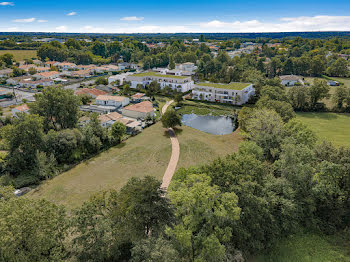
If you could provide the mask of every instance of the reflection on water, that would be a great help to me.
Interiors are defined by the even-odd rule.
[[[196,115],[197,114],[184,114],[182,117],[182,123],[187,126],[197,129],[204,132],[216,135],[223,135],[232,133],[235,129],[235,125],[233,120],[229,117],[223,116]]]

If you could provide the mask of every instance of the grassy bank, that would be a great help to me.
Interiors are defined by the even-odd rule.
[[[267,254],[262,255],[250,261],[253,262],[323,262],[350,262],[350,251],[348,242],[340,236],[324,236],[308,233],[310,234],[301,234],[295,235],[281,241]]]
[[[350,146],[350,114],[330,113],[323,113],[309,112],[307,113],[297,113],[297,118],[307,125],[311,129],[315,132],[319,139],[329,141],[339,146]]]
[[[28,59],[37,58],[37,51],[35,50],[0,50],[0,55],[2,55],[6,53],[9,53],[14,55],[14,59],[18,62],[24,60],[24,59]]]
[[[189,114],[193,113],[199,115],[208,115],[210,114],[215,116],[220,115],[230,115],[234,113],[236,109],[238,109],[241,107],[230,105],[217,104],[213,103],[192,101],[187,100],[183,102],[181,107],[177,112],[181,114]]]
[[[166,131],[161,126],[160,122],[146,129],[140,134],[129,139],[120,145],[100,154],[100,155],[82,163],[70,170],[42,184],[36,189],[29,193],[27,197],[34,198],[45,198],[59,204],[63,204],[69,208],[76,207],[80,205],[93,194],[101,190],[113,188],[119,189],[125,184],[127,180],[133,176],[140,177],[147,175],[151,175],[161,180],[170,159],[171,151],[171,143]],[[189,127],[184,127],[177,132],[180,144],[181,152],[178,167],[186,167],[194,165],[203,164],[216,158],[234,152],[237,148],[238,144],[241,140],[237,132],[230,135],[222,136],[217,136],[204,133]]]

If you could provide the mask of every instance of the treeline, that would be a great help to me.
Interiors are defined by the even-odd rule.
[[[74,95],[72,90],[66,90],[61,87],[55,86],[44,89],[42,93],[35,95],[36,102],[29,104],[31,114],[20,114],[1,129],[2,149],[8,152],[1,155],[0,168],[1,175],[0,178],[2,184],[11,184],[18,188],[29,185],[37,184],[42,180],[52,178],[64,169],[101,151],[102,150],[119,143],[126,133],[126,128],[123,124],[116,122],[109,130],[102,127],[96,115],[92,114],[88,123],[82,127],[78,127],[79,110],[80,98]]]

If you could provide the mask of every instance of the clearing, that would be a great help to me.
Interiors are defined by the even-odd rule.
[[[80,206],[84,201],[88,200],[90,196],[99,191],[113,188],[118,189],[122,187],[130,177],[142,177],[146,175],[151,175],[161,180],[167,167],[171,153],[171,144],[168,133],[158,121],[158,123],[146,129],[140,134],[127,140],[121,144],[106,151],[93,158],[82,163],[50,180],[44,182],[34,190],[26,195],[31,198],[45,198],[58,204],[64,204],[68,209]],[[218,136],[207,134],[192,128],[183,126],[181,129],[177,129],[176,133],[180,143],[181,153],[177,168],[203,164],[216,158],[236,151],[239,143],[242,139],[239,135],[237,131],[232,134],[222,136]]]
[[[306,113],[297,113],[297,118],[307,125],[310,129],[314,131],[320,140],[326,140],[331,142],[338,146],[350,146],[350,114],[346,113],[334,113],[312,112],[308,112]]]
[[[0,50],[0,55],[2,55],[6,53],[9,53],[14,55],[14,59],[18,62],[24,60],[24,59],[28,59],[37,58],[37,50]]]

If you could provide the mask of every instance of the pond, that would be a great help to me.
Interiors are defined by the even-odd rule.
[[[235,129],[235,124],[234,120],[230,117],[224,116],[199,115],[193,114],[185,114],[183,115],[182,116],[182,124],[199,130],[208,133],[216,135],[220,135],[231,134]]]

